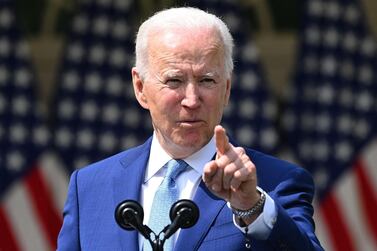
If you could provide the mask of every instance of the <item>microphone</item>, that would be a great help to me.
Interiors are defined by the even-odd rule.
[[[132,200],[125,200],[119,204],[116,208],[115,213],[115,218],[118,225],[122,228],[129,231],[136,229],[147,239],[151,239],[150,238],[151,229],[147,226],[142,224],[143,222],[144,214],[143,209],[140,204],[136,201]]]
[[[122,228],[129,231],[135,229],[147,239],[151,245],[154,251],[162,251],[163,249],[164,242],[176,232],[180,228],[184,229],[189,228],[196,224],[199,218],[199,209],[193,201],[184,199],[174,203],[171,208],[169,214],[172,223],[164,227],[164,228],[157,236],[147,225],[143,225],[144,212],[142,207],[137,201],[131,200],[126,200],[117,205],[115,212],[115,219],[118,225]],[[164,233],[163,239],[159,239],[162,233]],[[153,232],[154,240],[151,239],[151,235]]]
[[[184,228],[189,228],[195,225],[199,218],[199,209],[196,204],[192,201],[190,200],[183,199],[174,203],[171,208],[170,211],[169,215],[172,222],[171,224],[167,226],[164,230],[164,239],[163,241],[167,239],[173,235],[179,228],[186,229]]]

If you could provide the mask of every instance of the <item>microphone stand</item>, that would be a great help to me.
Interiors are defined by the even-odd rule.
[[[176,230],[172,230],[174,231],[170,233],[169,232],[167,236],[166,233],[172,225],[173,224],[168,224],[170,225],[165,226],[163,230],[157,235],[151,230],[150,229],[148,226],[144,225],[144,227],[150,230],[150,232],[149,236],[144,236],[149,242],[151,246],[153,251],[161,251],[165,250],[163,248],[165,241],[173,235]],[[151,234],[153,234],[154,238],[152,241],[151,237]],[[159,237],[163,234],[164,233],[163,239]],[[135,230],[137,230],[142,234],[138,229]]]
[[[146,225],[142,224],[144,215],[142,208],[138,202],[131,200],[127,200],[120,203],[115,210],[115,219],[120,227],[126,230],[136,230],[149,241],[153,251],[163,251],[163,246],[166,240],[172,236],[179,228],[188,228],[193,226],[197,221],[199,217],[199,210],[195,203],[189,200],[180,200],[173,204],[170,211],[170,216],[172,223],[164,227],[164,229],[157,235]],[[160,237],[163,232],[164,234],[162,240]],[[154,238],[151,238],[152,234]]]
[[[161,233],[165,231],[161,231],[157,236],[152,230],[151,233],[153,233],[154,238],[152,241],[151,237],[150,239],[151,235],[147,236],[146,238],[149,242],[151,246],[153,251],[163,251],[163,246],[166,239],[165,238],[163,239],[160,238]],[[167,226],[163,229],[165,230],[167,227]],[[147,227],[146,225],[143,226]]]

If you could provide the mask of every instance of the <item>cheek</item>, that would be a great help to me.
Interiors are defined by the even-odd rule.
[[[212,96],[212,97],[206,99],[203,106],[204,108],[203,112],[204,112],[211,127],[218,124],[220,122],[222,115],[222,114],[224,107],[224,103],[223,99],[222,99],[217,96],[216,98]]]
[[[157,102],[160,106],[160,110],[164,112],[173,111],[174,109],[178,109],[180,102],[179,96],[174,92],[173,92],[169,90],[167,91],[166,91],[155,94]]]
[[[163,92],[156,92],[152,93],[153,97],[154,98],[150,99],[149,107],[152,114],[161,119],[168,118],[172,116],[177,113],[175,110],[176,109],[178,110],[179,99],[178,98],[174,93],[169,92],[165,92],[161,91]]]
[[[214,92],[209,93],[204,100],[207,106],[209,107],[213,110],[217,110],[222,111],[227,104],[228,98],[228,97],[225,90],[219,90],[219,89]]]

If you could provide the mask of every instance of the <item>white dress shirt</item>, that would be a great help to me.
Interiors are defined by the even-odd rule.
[[[148,225],[152,205],[154,196],[158,188],[163,181],[166,170],[163,166],[170,160],[173,158],[161,147],[154,133],[152,141],[151,149],[141,193],[141,201],[144,211],[144,224]],[[176,182],[179,190],[179,199],[193,199],[193,198],[201,180],[204,166],[211,160],[216,152],[216,147],[214,138],[212,138],[208,144],[192,155],[184,159],[184,160],[191,168],[179,175]],[[262,239],[267,238],[276,220],[276,211],[274,201],[267,195],[266,201],[263,212],[249,227],[249,233],[258,236]],[[140,251],[142,251],[144,237],[139,234],[139,243]],[[177,239],[179,233],[179,229],[171,238]],[[235,223],[235,224],[241,231],[245,230]],[[157,234],[158,234],[160,230],[156,230]]]

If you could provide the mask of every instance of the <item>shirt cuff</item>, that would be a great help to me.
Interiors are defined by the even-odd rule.
[[[274,200],[266,193],[266,200],[263,209],[263,211],[257,218],[254,222],[247,226],[249,235],[256,239],[264,240],[267,239],[272,230],[273,227],[276,222],[277,215],[277,211],[276,209]],[[236,223],[236,219],[234,215],[233,214],[233,219],[234,225],[244,233],[247,231],[245,231],[246,227],[241,227]],[[260,187],[256,187],[260,192],[264,192]],[[230,209],[231,207],[229,201],[227,204]]]

